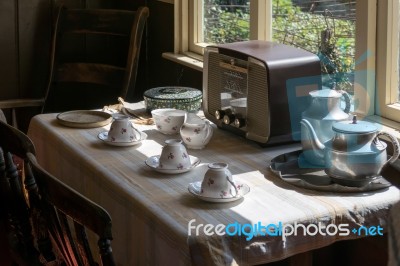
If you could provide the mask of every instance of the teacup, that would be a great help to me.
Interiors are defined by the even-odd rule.
[[[208,164],[208,169],[205,174],[201,186],[201,190],[200,194],[205,197],[218,198],[230,198],[238,196],[238,190],[231,173],[228,169],[228,164],[220,162],[215,162]]]
[[[114,120],[112,123],[107,137],[108,141],[115,142],[130,142],[135,141],[140,139],[140,133],[134,127],[128,116],[116,116],[115,118],[114,116]]]
[[[151,111],[151,113],[157,128],[161,133],[168,134],[175,134],[179,133],[180,129],[180,128],[184,122],[185,118],[186,111],[176,109],[166,108],[164,109],[158,109]]]
[[[185,147],[182,143],[182,140],[178,139],[167,139],[160,155],[159,163],[159,167],[165,169],[186,169],[190,167],[191,163],[190,158]]]

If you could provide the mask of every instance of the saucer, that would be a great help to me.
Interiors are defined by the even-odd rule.
[[[147,166],[158,172],[168,174],[177,174],[186,172],[191,170],[196,167],[200,163],[200,159],[196,157],[189,155],[191,164],[191,166],[187,168],[179,169],[170,169],[160,168],[159,165],[159,161],[160,155],[155,155],[157,156],[152,156],[148,158],[145,162]]]
[[[141,143],[141,141],[146,139],[147,138],[147,134],[138,130],[138,131],[140,134],[140,138],[139,140],[135,140],[128,142],[117,142],[109,141],[108,138],[108,133],[107,131],[99,133],[98,136],[98,138],[108,145],[117,146],[132,146]]]
[[[203,196],[200,194],[201,190],[201,181],[196,182],[190,183],[188,188],[189,192],[195,196],[200,199],[208,202],[223,203],[235,201],[240,199],[250,191],[250,187],[246,184],[238,181],[235,181],[236,186],[237,185],[239,193],[237,196],[232,197],[228,198],[208,197]]]

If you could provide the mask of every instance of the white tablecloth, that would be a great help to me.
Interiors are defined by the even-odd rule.
[[[28,134],[35,144],[39,161],[50,172],[69,185],[104,207],[112,215],[114,238],[112,245],[118,265],[174,265],[205,264],[243,265],[264,263],[283,259],[296,254],[325,246],[339,240],[360,237],[353,233],[345,236],[338,235],[290,236],[284,242],[281,237],[267,236],[259,236],[247,241],[245,236],[206,236],[203,231],[197,236],[188,236],[188,222],[195,218],[195,225],[201,224],[226,225],[237,222],[241,224],[295,224],[293,223],[331,225],[348,224],[350,229],[362,226],[381,226],[386,232],[389,209],[400,197],[399,190],[393,187],[384,190],[365,193],[332,193],[312,191],[296,187],[285,182],[270,171],[268,167],[271,159],[282,153],[298,149],[298,145],[281,146],[265,148],[223,130],[215,129],[213,138],[206,148],[201,150],[188,150],[189,154],[200,158],[202,162],[198,167],[187,173],[175,175],[167,175],[155,172],[147,167],[143,161],[150,156],[160,154],[164,139],[180,137],[162,135],[152,126],[137,126],[148,134],[148,138],[139,145],[131,147],[115,147],[107,145],[98,139],[97,134],[108,129],[109,125],[101,128],[85,129],[70,128],[59,125],[56,120],[56,114],[44,114],[33,117]],[[252,190],[241,200],[230,203],[213,203],[203,202],[188,193],[188,183],[201,180],[207,168],[207,162],[228,162],[234,178],[248,184]]]

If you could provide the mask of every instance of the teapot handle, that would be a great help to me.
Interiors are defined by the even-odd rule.
[[[400,146],[398,141],[396,137],[391,134],[390,134],[386,132],[379,132],[377,135],[377,137],[381,135],[386,137],[389,138],[389,139],[393,146],[393,154],[391,158],[386,162],[390,164],[397,160],[400,154]]]
[[[351,100],[349,95],[346,91],[342,90],[340,92],[344,97],[345,103],[345,107],[344,112],[348,114],[350,112],[351,104]]]

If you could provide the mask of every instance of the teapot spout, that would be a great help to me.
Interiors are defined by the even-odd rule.
[[[305,157],[308,162],[314,165],[324,165],[324,158],[325,146],[319,139],[311,123],[305,119],[300,120],[302,136],[302,142],[303,152]]]

